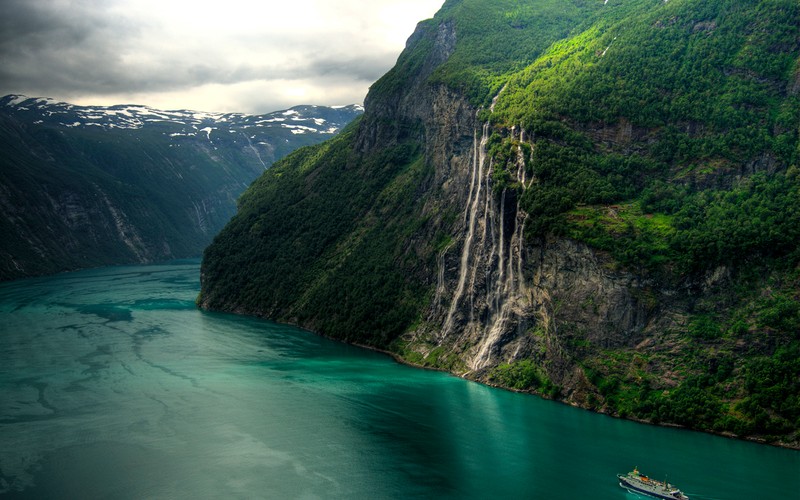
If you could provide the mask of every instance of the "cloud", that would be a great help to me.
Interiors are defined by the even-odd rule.
[[[0,94],[19,93],[48,96],[79,103],[109,104],[116,102],[136,102],[219,111],[268,111],[301,103],[344,104],[362,101],[369,85],[391,67],[417,21],[432,16],[443,0],[336,0],[251,1],[125,0],[4,0],[0,4]]]

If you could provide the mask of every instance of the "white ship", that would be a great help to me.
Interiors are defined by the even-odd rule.
[[[679,489],[665,481],[658,481],[640,473],[636,467],[634,470],[626,474],[618,474],[619,484],[622,487],[630,491],[665,500],[689,500],[689,497],[683,494]]]

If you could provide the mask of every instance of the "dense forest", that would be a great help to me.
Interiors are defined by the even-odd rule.
[[[204,255],[202,303],[205,307],[257,314],[302,325],[329,336],[388,349],[410,362],[449,370],[504,387],[533,392],[621,416],[797,445],[800,425],[800,6],[795,0],[607,0],[500,0],[448,0],[434,19],[421,22],[395,67],[372,86],[364,118],[335,140],[296,152],[259,179],[241,198],[238,214]],[[493,367],[470,370],[466,358],[477,341],[460,331],[449,341],[437,307],[442,283],[455,283],[456,251],[467,245],[466,190],[472,198],[469,182],[447,182],[454,164],[470,155],[485,122],[492,207],[516,206],[524,227],[525,255],[543,255],[559,241],[587,248],[604,276],[625,276],[634,313],[644,318],[632,332],[575,317],[599,317],[607,297],[587,296],[579,303],[550,303],[547,323],[534,314],[503,334],[492,352],[503,353],[501,342],[530,346],[496,358]],[[422,110],[445,93],[451,104],[427,115]],[[462,102],[476,119],[454,114]],[[530,258],[525,271],[529,279],[537,273]],[[553,287],[548,296],[568,295],[569,291]],[[474,306],[478,320],[492,310]]]
[[[582,241],[613,256],[614,261],[662,284],[686,285],[690,294],[702,286],[701,280],[717,269],[731,274],[728,286],[694,302],[685,331],[675,332],[689,341],[680,359],[669,362],[686,373],[678,388],[665,394],[663,383],[646,373],[619,375],[620,364],[635,362],[599,351],[583,353],[589,378],[598,386],[606,407],[619,414],[741,434],[783,435],[800,429],[800,268],[800,169],[800,97],[799,92],[800,6],[795,2],[714,2],[674,2],[660,9],[636,10],[632,2],[579,35],[555,44],[543,58],[510,79],[491,119],[499,125],[519,124],[534,137],[529,167],[539,182],[525,193],[521,203],[529,213],[539,215],[528,236],[534,238],[553,233]],[[646,139],[603,140],[602,131],[616,128]]]

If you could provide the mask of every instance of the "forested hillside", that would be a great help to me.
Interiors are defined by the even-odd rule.
[[[202,306],[259,315],[298,324],[339,339],[384,348],[412,363],[445,369],[483,382],[536,393],[614,415],[666,423],[797,446],[800,417],[800,6],[795,0],[528,0],[449,0],[432,20],[421,22],[394,68],[371,88],[363,118],[335,140],[291,154],[247,189],[237,215],[204,254]]]
[[[0,280],[95,266],[154,261],[197,256],[235,212],[237,197],[254,178],[291,150],[329,138],[360,113],[360,107],[332,108],[305,106],[261,116],[156,110],[140,106],[84,107],[42,98],[9,95],[0,100],[0,230],[4,236],[0,242]]]

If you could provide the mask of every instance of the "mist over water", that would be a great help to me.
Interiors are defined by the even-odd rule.
[[[529,396],[488,388],[441,373],[404,367],[383,355],[324,339],[305,331],[255,319],[198,311],[193,302],[199,290],[199,264],[186,261],[166,265],[108,268],[0,284],[0,492],[7,498],[560,498],[624,499],[636,497],[617,487],[615,474],[637,466],[645,473],[674,482],[695,500],[706,498],[797,498],[800,463],[799,452],[679,430],[654,427],[610,418]]]

